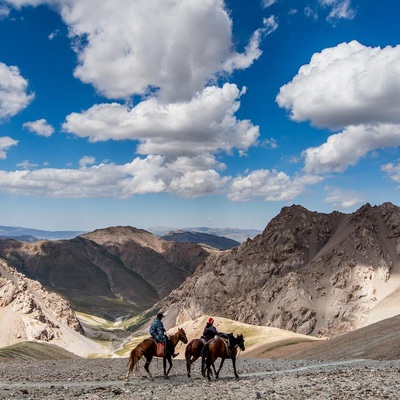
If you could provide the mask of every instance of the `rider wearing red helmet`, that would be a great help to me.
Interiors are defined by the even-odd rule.
[[[202,339],[205,339],[203,340],[207,341],[213,338],[217,335],[218,335],[218,331],[217,330],[213,324],[214,323],[214,319],[211,317],[210,317],[207,322],[203,332]]]

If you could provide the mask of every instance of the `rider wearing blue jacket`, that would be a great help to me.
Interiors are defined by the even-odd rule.
[[[170,353],[173,353],[171,357],[176,357],[179,353],[174,354],[173,351],[173,346],[171,342],[167,336],[165,334],[166,331],[163,324],[162,319],[165,315],[161,312],[159,312],[156,318],[153,322],[150,327],[150,333],[152,337],[157,341],[155,342],[164,342],[166,346]]]

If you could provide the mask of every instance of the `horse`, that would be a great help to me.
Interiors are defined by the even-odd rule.
[[[202,339],[194,339],[190,341],[186,347],[185,351],[185,355],[187,371],[187,376],[190,377],[191,375],[191,366],[197,359],[201,357],[201,354],[204,347],[206,343],[206,341]],[[215,367],[213,363],[212,366],[214,370],[214,373],[216,373]]]
[[[146,360],[144,367],[150,379],[154,378],[149,370],[149,366],[152,360],[152,358],[156,356],[157,351],[157,345],[155,340],[151,338],[147,338],[137,345],[131,352],[127,364],[128,368],[128,372],[126,376],[126,381],[128,381],[130,373],[132,372],[135,366],[137,371],[139,367],[139,361],[143,355]],[[188,341],[185,331],[179,327],[177,332],[169,337],[172,346],[166,346],[166,350],[163,359],[163,363],[164,377],[168,380],[168,375],[172,367],[172,356],[174,352],[175,347],[180,340],[185,344],[189,342]],[[168,359],[169,365],[168,371],[166,369],[166,362]]]
[[[229,350],[224,340],[220,336],[216,336],[205,344],[201,354],[202,358],[202,374],[204,378],[207,372],[207,377],[210,381],[211,378],[210,373],[211,365],[213,365],[217,358],[221,358],[221,362],[218,370],[215,374],[215,378],[218,379],[220,371],[224,363],[225,359],[229,358],[232,359],[232,363],[235,377],[237,380],[239,377],[236,370],[236,359],[238,347],[243,351],[245,350],[244,339],[242,334],[236,336],[236,337],[232,334],[227,334],[230,343]]]

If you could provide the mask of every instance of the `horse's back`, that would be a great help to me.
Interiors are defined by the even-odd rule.
[[[200,357],[202,349],[203,349],[204,345],[204,343],[202,339],[192,339],[188,344],[186,347],[185,354],[185,355],[190,356]]]

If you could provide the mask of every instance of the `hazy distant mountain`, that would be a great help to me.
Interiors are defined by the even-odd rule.
[[[198,232],[184,231],[174,231],[160,237],[165,240],[177,242],[190,243],[204,244],[215,248],[220,250],[224,250],[232,248],[238,246],[240,243],[235,240],[225,237]]]
[[[34,241],[33,239],[39,240],[43,239],[50,240],[54,240],[71,239],[86,232],[80,231],[50,231],[42,230],[20,227],[0,226],[0,236],[3,238],[14,238],[18,240],[25,241]]]
[[[400,208],[390,203],[372,207],[369,203],[350,215],[337,212],[325,214],[310,211],[300,206],[284,207],[259,236],[242,243],[239,247],[209,256],[206,260],[185,283],[159,305],[165,309],[173,307],[178,323],[206,314],[223,317],[256,325],[265,325],[307,334],[338,335],[400,313]]]
[[[149,231],[156,235],[161,237],[168,234],[169,232],[180,231],[187,231],[192,232],[203,233],[229,238],[236,241],[240,243],[261,233],[261,230],[252,229],[230,228],[215,228],[201,227],[181,228],[171,227],[157,226],[148,228]]]

